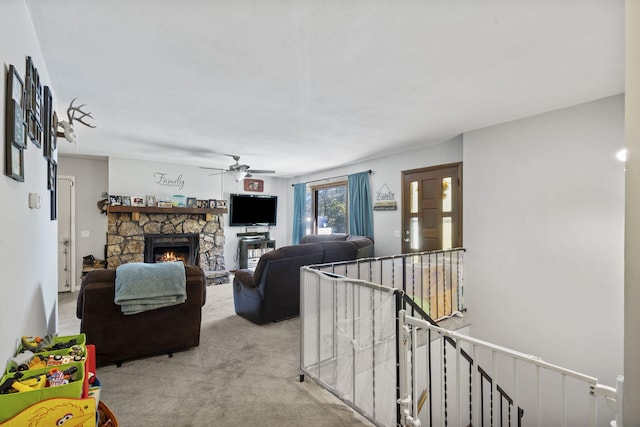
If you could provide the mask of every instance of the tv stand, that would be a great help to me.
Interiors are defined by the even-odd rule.
[[[255,269],[260,257],[265,253],[275,249],[276,245],[275,240],[269,239],[269,232],[253,232],[249,233],[238,233],[237,236],[240,237],[239,244],[239,269]]]

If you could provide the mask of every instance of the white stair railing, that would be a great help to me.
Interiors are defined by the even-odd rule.
[[[599,405],[599,399],[616,413],[621,413],[619,395],[623,382],[619,380],[616,389],[600,384],[596,378],[546,362],[535,356],[522,353],[438,327],[422,319],[407,315],[406,310],[400,310],[398,318],[400,366],[400,425],[409,426],[453,425],[458,426],[475,425],[522,425],[520,409],[514,415],[504,413],[512,410],[497,407],[503,396],[499,384],[510,384],[511,408],[528,408],[525,412],[526,425],[595,426],[609,424],[610,416],[599,419]],[[469,379],[465,379],[463,367],[468,361],[463,356],[464,351],[470,355],[476,366],[487,366],[491,387],[489,393],[483,392],[481,369],[475,368]],[[426,340],[427,344],[420,344],[419,333],[422,329],[443,339]],[[426,390],[431,396],[422,412],[417,403],[420,399],[421,390]],[[424,375],[433,365],[441,364],[436,378]],[[455,354],[447,354],[445,337],[454,342]],[[434,357],[429,346],[440,346],[439,357]],[[447,393],[448,382],[453,382],[454,393]],[[453,372],[447,374],[447,364],[454,364]],[[436,404],[428,403],[435,400]]]
[[[301,381],[307,375],[378,426],[404,425],[421,426],[549,426],[607,426],[608,405],[619,418],[610,426],[622,427],[622,380],[613,388],[600,384],[596,378],[550,364],[538,358],[443,329],[433,323],[428,314],[441,317],[464,311],[463,292],[463,249],[433,253],[413,254],[307,267],[301,268],[301,358]]]

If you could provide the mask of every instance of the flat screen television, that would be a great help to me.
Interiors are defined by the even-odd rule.
[[[277,213],[277,196],[238,194],[231,194],[229,208],[229,226],[236,226],[267,225],[276,225]]]

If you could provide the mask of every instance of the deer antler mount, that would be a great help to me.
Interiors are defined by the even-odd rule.
[[[63,131],[57,131],[57,136],[63,137],[72,143],[76,143],[76,136],[74,126],[74,122],[80,123],[91,128],[97,127],[85,121],[87,118],[93,119],[91,113],[83,111],[82,109],[86,104],[75,106],[73,104],[77,98],[74,98],[67,109],[68,122],[63,120],[58,122],[58,125]]]

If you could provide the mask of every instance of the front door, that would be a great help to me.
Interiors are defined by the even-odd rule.
[[[462,246],[462,217],[461,213],[462,197],[462,162],[440,166],[406,171],[402,171],[403,179],[403,192],[402,197],[403,203],[402,226],[403,231],[402,252],[407,253],[448,249]]]

